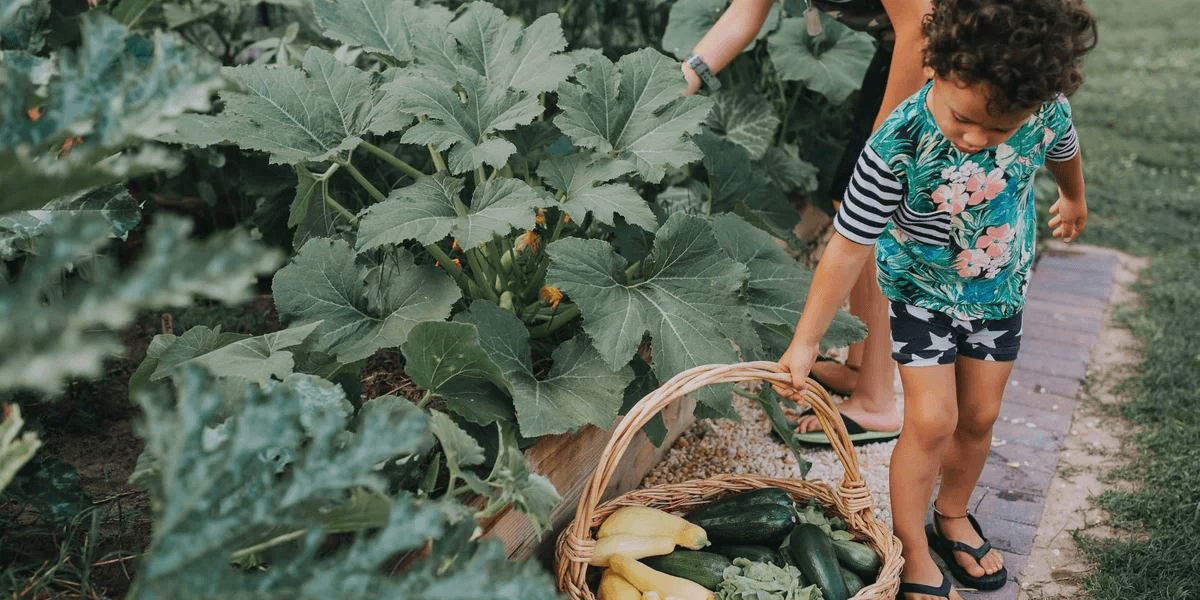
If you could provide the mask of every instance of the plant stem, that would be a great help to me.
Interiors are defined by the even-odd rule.
[[[357,222],[357,217],[342,205],[331,197],[330,197],[328,193],[323,193],[324,200],[327,206],[328,206],[348,221],[350,225],[355,225]]]
[[[636,261],[625,270],[626,281],[632,280],[639,271],[641,269],[642,263],[641,261]]]
[[[472,269],[472,273],[482,292],[487,299],[497,304],[499,303],[499,295],[495,290],[494,285],[494,281],[488,281],[494,275],[487,272],[482,263],[478,258],[476,249],[469,249],[464,253]]]
[[[448,172],[445,162],[440,152],[433,148],[432,144],[426,144],[437,172]],[[426,122],[427,118],[422,115],[418,116],[418,121],[422,123]]]
[[[351,163],[338,157],[331,158],[337,164],[348,170],[352,177],[378,202],[383,202],[387,200],[386,196],[367,180],[365,176]]]
[[[406,162],[377,146],[369,142],[364,141],[360,144],[362,148],[382,159],[394,167],[415,179],[425,176],[423,172],[410,165]]]
[[[436,395],[430,390],[426,390],[424,395],[417,405],[418,408],[424,408]]]
[[[549,321],[543,324],[529,329],[530,338],[539,338],[547,336],[560,328],[582,313],[577,304],[570,304],[564,311],[557,314]]]
[[[281,535],[256,545],[232,553],[230,557],[231,562],[248,556],[255,553],[302,537],[310,531],[306,528]]]
[[[466,275],[449,257],[442,249],[435,244],[429,244],[424,247],[434,258],[442,269],[457,283],[462,290],[470,296],[475,296],[472,292],[472,283]]]

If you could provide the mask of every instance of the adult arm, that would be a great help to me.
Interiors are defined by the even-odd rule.
[[[924,71],[922,54],[925,42],[922,30],[924,17],[932,11],[930,0],[883,0],[883,4],[894,29],[896,38],[888,77],[882,102],[874,123],[873,130],[878,128],[895,107],[907,98],[918,91],[927,81]]]
[[[819,342],[838,311],[847,298],[857,279],[847,273],[858,273],[873,254],[874,244],[866,245],[851,241],[839,232],[834,232],[815,270],[804,307],[796,327],[796,331],[786,351],[779,360],[780,365],[790,373],[792,386],[798,393],[775,386],[777,392],[798,402],[803,399],[804,382],[819,352]]]
[[[693,49],[693,54],[698,54],[715,74],[726,66],[751,43],[764,24],[776,0],[733,0],[730,5]],[[691,67],[683,64],[682,69],[688,85],[685,95],[690,95],[696,92],[702,85],[700,78]]]

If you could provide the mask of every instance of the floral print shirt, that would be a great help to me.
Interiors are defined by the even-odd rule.
[[[1079,151],[1068,102],[1063,96],[1042,106],[1003,144],[969,155],[958,150],[941,133],[926,103],[929,84],[896,108],[870,139],[861,156],[834,224],[838,232],[857,243],[876,244],[877,278],[885,295],[892,300],[943,312],[960,319],[998,319],[1013,316],[1023,307],[1028,274],[1034,255],[1036,224],[1033,191],[1034,174],[1048,160],[1067,161]]]

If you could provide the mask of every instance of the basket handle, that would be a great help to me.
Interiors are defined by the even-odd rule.
[[[790,374],[777,363],[768,361],[699,366],[680,373],[640,400],[615,427],[611,437],[588,484],[584,489],[576,509],[575,519],[570,526],[571,535],[578,540],[588,539],[593,514],[624,453],[637,434],[649,420],[672,402],[704,386],[711,384],[760,380],[792,388]],[[839,494],[845,500],[848,511],[865,517],[875,509],[870,494],[861,476],[853,447],[843,421],[825,389],[810,378],[804,397],[812,407],[824,431],[834,433],[830,438],[833,449],[845,468],[845,475],[839,488]]]

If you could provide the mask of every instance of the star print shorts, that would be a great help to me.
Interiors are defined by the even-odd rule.
[[[980,360],[1010,362],[1016,360],[1022,335],[1022,311],[1009,318],[996,320],[978,319],[962,320],[940,312],[892,301],[889,308],[893,357],[902,366],[928,366],[954,363],[958,355]]]

